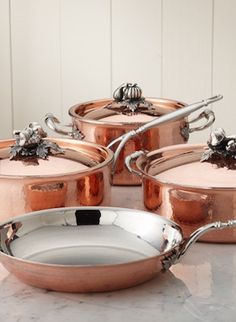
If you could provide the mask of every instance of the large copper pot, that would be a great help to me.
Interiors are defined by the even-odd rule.
[[[199,144],[190,145],[189,144],[166,147],[149,153],[137,152],[126,159],[126,163],[129,170],[142,178],[143,190],[143,201],[146,208],[178,223],[181,227],[187,238],[194,230],[203,225],[222,220],[236,219],[236,169],[230,169],[206,162],[200,162],[202,155],[208,151],[207,145]],[[236,243],[236,228],[229,231],[216,233],[210,232],[201,237],[200,240],[208,242],[231,243]],[[136,158],[135,167],[133,169],[133,163]],[[234,166],[235,168],[235,161],[233,161]]]
[[[87,141],[94,142],[104,146],[108,146],[115,152],[118,144],[112,145],[113,141],[117,138],[131,131],[156,118],[171,112],[182,109],[186,104],[178,101],[160,98],[145,98],[140,97],[141,102],[137,99],[140,89],[136,84],[124,84],[114,92],[114,100],[110,99],[105,99],[87,102],[72,106],[69,110],[69,114],[72,118],[72,126],[73,130],[69,133],[65,128],[61,127],[57,118],[51,114],[47,115],[45,120],[48,127],[61,134],[70,134],[70,136],[78,138],[83,138]],[[138,185],[141,183],[139,178],[128,172],[124,164],[124,160],[126,156],[140,149],[151,151],[166,146],[183,143],[187,143],[190,133],[208,128],[214,121],[214,113],[210,110],[206,110],[197,117],[191,120],[185,117],[172,121],[167,124],[159,125],[153,127],[133,138],[128,141],[120,152],[113,178],[113,185]],[[191,127],[191,124],[200,119],[205,119],[205,123],[197,127]],[[123,98],[127,93],[128,99]],[[132,100],[131,94],[136,97]]]
[[[68,139],[55,139],[50,139],[51,142],[57,143],[65,152],[54,156],[50,155],[46,160],[39,160],[39,164],[17,160],[9,160],[9,153],[10,147],[14,144],[14,140],[4,140],[0,141],[0,220],[3,221],[10,217],[25,213],[26,212],[44,209],[70,206],[83,205],[87,206],[103,204],[110,204],[110,174],[113,157],[112,151],[107,148],[97,145],[91,143]]]

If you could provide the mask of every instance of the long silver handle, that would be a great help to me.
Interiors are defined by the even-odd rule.
[[[219,230],[223,229],[236,227],[236,220],[230,220],[226,222],[219,222],[221,221],[211,223],[203,226],[199,228],[191,234],[189,238],[185,239],[178,249],[174,250],[171,254],[162,260],[163,269],[165,270],[169,269],[172,265],[177,263],[185,254],[190,247],[204,234],[210,231],[215,230]]]
[[[188,116],[188,115],[197,110],[201,108],[217,101],[221,100],[224,97],[221,95],[217,95],[210,98],[201,101],[182,108],[170,113],[166,114],[147,123],[146,123],[135,130],[132,130],[111,142],[108,146],[109,148],[113,146],[115,144],[119,142],[121,142],[120,143],[117,148],[114,155],[114,160],[112,170],[112,174],[114,174],[115,170],[115,166],[120,153],[127,141],[141,133],[142,133],[153,127],[164,124],[168,122],[176,120],[180,118]]]

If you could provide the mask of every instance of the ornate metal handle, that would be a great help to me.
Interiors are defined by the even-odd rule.
[[[114,100],[106,106],[106,108],[117,111],[118,112],[122,114],[128,115],[132,115],[138,112],[147,111],[151,109],[152,109],[153,104],[150,102],[146,101],[144,97],[142,95],[142,90],[135,82],[134,84],[130,83],[125,83],[123,84],[122,84],[114,91],[113,96]]]
[[[36,122],[32,122],[22,130],[14,130],[13,134],[15,138],[15,143],[10,149],[10,160],[18,160],[29,161],[30,160],[36,164],[38,164],[38,158],[47,159],[48,155],[50,155],[54,150],[54,153],[65,153],[57,144],[46,139],[47,133],[43,129],[40,124]]]
[[[143,155],[145,155],[145,152],[140,150],[138,151],[137,151],[133,153],[125,158],[125,164],[130,173],[134,173],[136,175],[140,177],[142,177],[142,174],[138,171],[133,168],[131,164],[131,162],[132,162],[140,156]]]
[[[211,132],[210,137],[207,143],[208,145],[208,149],[204,151],[200,161],[203,162],[209,162],[215,164],[219,167],[226,167],[229,169],[236,169],[236,136],[234,135],[230,136],[226,136],[225,132],[222,128],[218,128]]]
[[[163,270],[168,270],[172,265],[177,263],[180,259],[180,258],[184,256],[186,252],[190,247],[192,245],[197,241],[199,237],[208,232],[212,230],[219,230],[227,228],[231,228],[236,227],[236,220],[230,220],[227,222],[214,222],[201,227],[192,233],[188,239],[185,239],[178,249],[175,249],[172,253],[172,254],[166,257],[162,260]]]
[[[189,137],[189,134],[196,131],[200,131],[210,127],[214,122],[215,120],[215,115],[213,111],[209,109],[206,109],[194,118],[190,120],[189,119],[188,125],[181,129],[181,133],[184,137],[187,141]],[[205,118],[206,122],[202,125],[194,127],[191,128],[189,125],[200,120]]]
[[[60,122],[57,117],[52,114],[53,113],[49,113],[45,115],[45,119],[44,120],[48,128],[59,134],[69,136],[74,139],[82,140],[84,138],[84,134],[79,130],[77,129],[73,129],[73,126],[71,125],[64,125],[64,127],[70,128],[71,128],[71,131],[67,131],[69,130],[63,128],[63,126],[60,125]]]
[[[221,95],[217,95],[212,97],[190,105],[182,108],[170,113],[166,114],[151,121],[146,123],[135,130],[131,130],[131,131],[123,135],[111,142],[108,146],[109,148],[115,144],[116,143],[120,142],[115,152],[113,165],[112,170],[112,174],[116,173],[115,172],[115,166],[121,151],[127,141],[141,133],[145,132],[149,129],[162,124],[179,119],[179,118],[187,116],[193,112],[197,110],[214,102],[221,100],[224,97]]]

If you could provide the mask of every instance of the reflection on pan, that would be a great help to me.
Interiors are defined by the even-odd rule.
[[[219,229],[236,226],[236,221],[230,221],[226,223],[215,223],[207,225],[198,230],[187,240],[183,239],[182,232],[177,224],[157,215],[142,211],[122,208],[100,207],[83,207],[79,208],[62,208],[46,210],[24,215],[4,224],[0,227],[0,260],[7,269],[28,284],[39,287],[54,290],[72,292],[83,292],[106,291],[125,288],[142,283],[153,278],[162,270],[166,270],[173,264],[178,261],[191,245],[204,233],[213,229]]]

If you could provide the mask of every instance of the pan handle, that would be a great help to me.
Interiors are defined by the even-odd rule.
[[[213,111],[209,109],[206,109],[194,118],[190,120],[189,120],[187,125],[181,129],[181,133],[183,137],[187,140],[188,140],[189,136],[189,134],[197,131],[201,131],[207,128],[208,128],[214,123],[215,119],[215,115]],[[190,127],[190,123],[191,124],[200,120],[202,119],[205,119],[205,121],[202,125],[194,127]]]
[[[193,112],[203,107],[213,103],[222,99],[224,97],[221,95],[217,95],[201,101],[182,108],[170,113],[164,115],[151,121],[144,124],[135,130],[131,130],[131,131],[123,135],[111,142],[108,146],[109,148],[114,145],[114,144],[119,142],[119,143],[114,155],[114,161],[112,167],[112,172],[111,170],[112,176],[115,172],[115,166],[121,151],[126,143],[127,142],[132,138],[140,134],[141,133],[143,133],[149,129],[162,124],[179,119],[182,117],[186,117],[187,116]]]
[[[125,164],[130,173],[134,173],[136,175],[140,177],[142,177],[142,176],[141,172],[138,171],[132,167],[132,162],[140,156],[143,155],[145,155],[145,152],[141,150],[135,152],[130,155],[128,155],[125,159]]]
[[[230,220],[226,222],[219,222],[221,221],[211,223],[203,226],[199,228],[190,235],[190,237],[184,240],[178,249],[173,250],[173,252],[169,255],[165,257],[162,261],[163,270],[168,270],[172,265],[177,263],[184,256],[186,252],[190,247],[192,245],[204,234],[210,231],[215,230],[219,230],[223,229],[236,227],[236,220]]]
[[[84,137],[84,135],[80,130],[73,128],[73,125],[67,125],[61,126],[61,124],[57,117],[52,114],[53,113],[48,113],[47,115],[46,113],[44,120],[48,128],[59,134],[69,136],[74,139],[82,140]],[[71,131],[68,131],[68,129],[64,129],[64,127],[67,128],[71,128]]]

